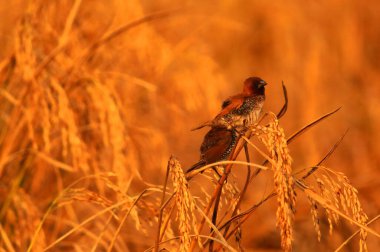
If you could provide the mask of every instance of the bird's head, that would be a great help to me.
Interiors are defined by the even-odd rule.
[[[243,93],[247,95],[264,95],[265,93],[265,85],[267,85],[267,83],[265,81],[258,77],[250,77],[244,81]]]

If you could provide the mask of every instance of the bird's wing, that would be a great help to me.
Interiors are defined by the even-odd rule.
[[[222,104],[222,108],[221,112],[216,116],[218,117],[223,116],[229,113],[233,110],[237,109],[242,105],[244,100],[244,96],[242,95],[235,95],[225,100]]]
[[[221,108],[222,106],[222,110],[223,109],[229,105],[231,104],[231,97],[230,97],[224,101],[223,102]]]
[[[232,111],[232,110],[237,109],[242,105],[245,97],[244,95],[238,94],[240,95],[235,95],[230,97],[224,101],[223,101],[222,105],[222,109],[215,118],[217,118],[225,115]],[[207,126],[211,126],[212,125],[212,121],[208,121],[190,130],[193,131],[194,131],[202,128]]]
[[[233,97],[230,97],[224,101],[223,101],[222,105],[222,109],[217,116],[217,117],[226,109],[230,109],[231,103],[233,103],[235,98],[234,97],[236,96],[231,96]],[[203,123],[200,125],[190,130],[193,131],[198,130],[207,126],[211,126],[212,124],[212,122],[210,121],[206,121],[208,122]]]
[[[231,146],[233,139],[233,132],[224,128],[213,127],[205,136],[200,149],[202,159],[205,160],[207,164],[213,163],[214,162],[219,161],[224,158],[222,155],[226,153]]]

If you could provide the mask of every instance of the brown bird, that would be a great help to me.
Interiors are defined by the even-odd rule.
[[[208,164],[224,160],[229,158],[233,149],[237,142],[239,132],[236,130],[241,127],[246,127],[254,123],[258,120],[263,105],[265,100],[265,88],[266,82],[260,78],[256,77],[251,77],[245,80],[242,94],[234,95],[223,102],[221,112],[210,122],[208,122],[192,130],[196,130],[207,126],[211,126],[210,131],[205,136],[200,149],[200,161],[195,164],[186,171],[190,172]]]
[[[216,127],[211,128],[209,132],[205,136],[203,142],[200,148],[201,155],[200,156],[200,160],[195,164],[187,170],[187,173],[200,168],[208,164],[224,160],[229,158],[238,138],[238,133],[233,129],[228,129],[224,127]]]
[[[258,77],[250,77],[244,81],[243,92],[239,94],[232,96],[226,100],[222,104],[222,109],[219,113],[211,122],[207,122],[191,130],[197,130],[206,126],[210,126],[212,127],[219,126],[229,128],[227,129],[242,127],[250,125],[256,122],[260,115],[265,99],[265,85],[268,85],[265,81]]]

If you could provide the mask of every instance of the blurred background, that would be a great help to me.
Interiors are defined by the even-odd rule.
[[[115,183],[136,192],[145,187],[142,183],[129,184],[136,177],[147,183],[162,184],[168,158],[171,154],[177,157],[185,170],[199,159],[199,148],[206,130],[191,132],[190,129],[214,117],[224,99],[241,91],[243,80],[250,76],[259,76],[268,82],[265,110],[277,113],[284,102],[281,85],[282,80],[287,87],[289,99],[288,113],[280,120],[288,136],[316,118],[339,107],[338,113],[311,130],[289,146],[296,170],[310,167],[321,159],[348,127],[348,133],[339,147],[326,164],[330,168],[345,173],[358,190],[363,207],[370,219],[379,214],[380,204],[378,193],[380,186],[380,148],[377,143],[380,139],[380,1],[261,1],[172,1],[168,0],[146,1],[97,1],[10,1],[0,0],[0,64],[2,92],[1,99],[1,140],[0,195],[9,208],[3,205],[0,217],[11,222],[11,216],[32,223],[28,228],[34,231],[39,219],[55,196],[75,179],[98,172],[112,171],[119,175]],[[328,235],[328,225],[322,218],[322,241],[318,243],[310,217],[308,204],[301,199],[296,212],[294,251],[332,251],[357,229],[342,220],[333,236]],[[245,225],[242,241],[246,251],[280,251],[279,234],[275,227],[275,200],[262,208]],[[244,207],[248,207],[265,195],[265,186],[271,176],[263,177],[246,200]],[[45,237],[40,241],[45,246],[56,239],[60,229],[51,223],[43,229]],[[4,224],[2,228],[14,239],[16,248],[25,249],[20,231],[10,232],[15,226]],[[370,250],[375,251],[380,246],[379,240],[369,235],[368,242]],[[23,204],[25,209],[33,209],[34,216],[16,212],[12,207],[16,208]],[[65,215],[69,221],[80,220],[85,213],[78,212]],[[16,154],[30,148],[34,151],[32,157],[21,157]],[[56,249],[60,251],[70,246],[69,241],[78,241],[82,238],[77,236]],[[357,243],[352,241],[344,251],[357,251]],[[380,224],[374,223],[371,227],[380,231]],[[49,233],[51,226],[55,227],[53,233]]]

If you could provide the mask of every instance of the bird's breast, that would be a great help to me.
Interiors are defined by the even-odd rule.
[[[254,124],[258,119],[260,115],[264,102],[264,96],[256,96],[254,97],[250,97],[246,98],[242,101],[242,105],[226,114],[222,116],[215,118],[213,122],[213,125],[223,126],[229,129],[238,127],[247,126]]]

